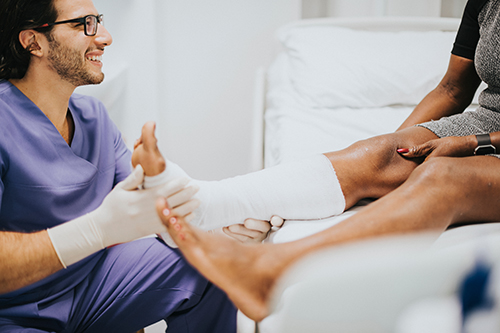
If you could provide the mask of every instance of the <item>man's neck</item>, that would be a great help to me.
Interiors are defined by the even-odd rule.
[[[68,111],[69,99],[74,91],[75,87],[57,77],[56,78],[45,75],[39,75],[28,72],[23,79],[9,81],[14,85],[42,111],[54,125],[65,140],[69,143],[73,134],[72,129],[72,124],[68,124],[68,117]]]

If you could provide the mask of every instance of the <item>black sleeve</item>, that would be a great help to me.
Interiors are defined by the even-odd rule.
[[[452,51],[452,54],[473,60],[474,58],[476,47],[479,40],[479,28],[478,17],[480,12],[488,0],[469,0],[466,5],[462,19]]]

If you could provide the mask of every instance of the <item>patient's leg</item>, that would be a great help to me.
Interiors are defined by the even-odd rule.
[[[273,285],[286,269],[298,259],[314,251],[333,245],[380,235],[397,234],[431,229],[442,231],[454,223],[483,221],[498,221],[500,217],[500,206],[497,201],[500,196],[500,160],[494,157],[480,157],[454,158],[435,158],[419,166],[403,185],[380,199],[372,203],[350,218],[324,231],[297,241],[283,244],[243,245],[206,233],[187,224],[181,218],[170,222],[163,212],[165,202],[160,200],[157,206],[159,214],[187,260],[209,279],[225,291],[235,304],[249,317],[256,320],[262,320],[267,314],[267,302]]]
[[[273,214],[286,219],[319,219],[339,214],[361,199],[368,197],[380,197],[401,184],[418,163],[404,159],[395,151],[400,147],[410,147],[437,137],[425,128],[411,128],[403,131],[366,140],[359,142],[344,150],[323,155],[319,154],[304,159],[221,181],[192,181],[201,188],[197,196],[201,204],[192,223],[206,230],[236,223],[241,223],[247,218],[269,220]],[[167,170],[155,179],[148,178],[144,185],[151,186],[156,182],[165,181],[178,175],[187,176],[183,170],[171,162],[167,162]],[[147,150],[159,152],[156,147],[156,140],[150,140],[155,146]],[[154,137],[154,133],[147,134]],[[147,185],[148,179],[152,182]]]
[[[379,198],[401,185],[415,168],[421,163],[424,159],[406,159],[396,152],[398,148],[408,148],[438,138],[435,134],[425,128],[419,127],[411,127],[404,130],[371,138],[357,142],[345,149],[325,154],[329,159],[335,171],[344,194],[346,203],[346,209],[351,207],[364,198]]]
[[[197,212],[200,220],[194,221],[194,225],[212,227],[218,224],[238,223],[248,217],[269,220],[274,214],[286,219],[318,219],[340,214],[345,210],[345,200],[334,170],[328,158],[321,154],[317,154],[307,158],[279,165],[259,171],[219,181],[194,181],[201,188],[198,194],[201,204]]]
[[[364,198],[378,198],[400,185],[417,165],[419,161],[411,161],[403,158],[396,152],[399,147],[410,147],[436,138],[435,134],[425,128],[415,127],[403,131],[366,140],[357,143],[341,151],[318,155],[244,175],[219,181],[192,181],[201,188],[197,196],[201,204],[192,223],[206,230],[234,223],[240,223],[249,217],[268,221],[273,214],[286,219],[316,219],[338,215]],[[167,162],[167,173],[182,174],[182,170],[172,162]]]
[[[302,220],[324,218],[339,214],[363,198],[379,198],[403,183],[421,160],[407,160],[397,153],[398,148],[411,147],[438,137],[426,128],[414,127],[402,131],[381,136],[358,142],[343,150],[324,155],[320,154],[285,164],[279,165],[256,172],[219,181],[192,181],[201,188],[197,196],[201,204],[192,223],[206,230],[234,223],[240,223],[249,217],[268,221],[272,215],[278,215],[285,219]],[[173,163],[167,163],[174,169]]]
[[[236,223],[242,223],[248,218],[267,220],[276,215],[286,219],[315,219],[333,216],[342,213],[345,208],[345,202],[341,187],[329,159],[322,154],[317,154],[306,158],[244,175],[217,181],[209,181],[191,180],[191,184],[199,186],[199,190],[195,197],[201,202],[200,206],[195,212],[195,216],[191,223],[207,230]],[[146,177],[144,185],[149,188],[177,177],[189,177],[181,168],[171,161],[167,161],[165,171],[160,175],[153,177]]]
[[[241,176],[213,182],[192,180],[191,182],[201,188],[196,196],[201,203],[195,214],[186,217],[190,222],[207,230],[214,229],[241,240],[261,241],[271,227],[267,221],[274,215],[292,219],[317,219],[339,214],[344,210],[345,204],[341,188],[329,160],[323,154],[317,154],[308,158]],[[135,143],[132,164],[144,164],[147,175],[143,184],[145,188],[153,187],[177,177],[189,177],[180,167],[164,159],[157,147],[154,132],[155,128],[154,123],[150,122],[143,126],[141,138]],[[171,246],[175,246],[167,234],[162,234],[163,239]],[[231,227],[220,230],[220,228],[227,225]]]

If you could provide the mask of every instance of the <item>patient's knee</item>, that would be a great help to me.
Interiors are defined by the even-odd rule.
[[[359,141],[349,147],[353,153],[357,154],[363,158],[367,158],[367,162],[370,162],[376,164],[385,164],[391,161],[395,154],[397,147],[397,141],[390,135],[382,135]]]

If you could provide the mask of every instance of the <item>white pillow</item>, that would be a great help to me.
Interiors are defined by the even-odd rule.
[[[289,79],[293,87],[300,96],[302,101],[307,107],[330,108],[347,106],[352,107],[377,107],[402,104],[407,105],[416,105],[431,90],[436,86],[446,71],[452,46],[456,33],[437,31],[415,31],[391,32],[356,30],[332,26],[296,26],[279,31],[278,36],[285,48]]]

